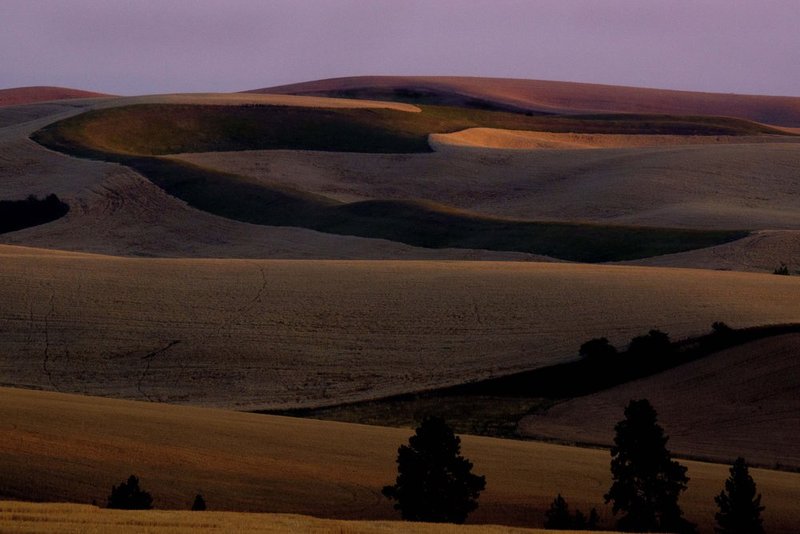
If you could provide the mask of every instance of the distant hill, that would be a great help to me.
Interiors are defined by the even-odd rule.
[[[419,103],[432,103],[535,112],[568,113],[609,112],[658,113],[689,115],[695,114],[738,117],[765,123],[790,127],[800,126],[800,97],[764,96],[680,91],[581,83],[500,78],[404,76],[364,76],[328,79],[247,91],[255,93],[278,93],[388,99]]]
[[[46,101],[111,96],[106,94],[94,92],[68,88],[45,86],[33,86],[29,87],[20,87],[16,88],[0,89],[0,107],[29,104]]]

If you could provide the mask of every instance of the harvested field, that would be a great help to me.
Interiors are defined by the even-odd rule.
[[[296,188],[346,201],[380,198],[395,199],[424,198],[440,203],[495,216],[525,219],[724,229],[800,229],[796,198],[800,193],[797,171],[800,166],[800,145],[793,143],[749,143],[583,150],[509,151],[455,147],[447,147],[434,154],[409,155],[336,154],[304,151],[250,151],[179,155],[181,160],[213,169],[243,175],[262,182]]]
[[[0,199],[23,198],[31,194],[43,196],[54,192],[71,206],[70,214],[57,222],[0,237],[2,242],[114,255],[131,256],[250,258],[278,258],[453,259],[546,259],[528,254],[464,249],[424,249],[384,240],[332,235],[299,228],[258,226],[224,219],[189,207],[183,202],[169,195],[140,175],[119,165],[72,158],[43,148],[26,136],[55,118],[50,117],[0,129]],[[80,112],[84,107],[60,107],[55,111],[36,105],[25,107],[32,117],[52,112],[61,117]],[[0,122],[6,110],[19,110],[24,107],[0,109]],[[253,100],[253,96],[245,96],[244,101]]]
[[[626,263],[646,266],[703,268],[708,269],[765,272],[772,272],[782,264],[786,265],[792,275],[800,273],[800,230],[763,230],[738,241],[704,249],[644,259]]]
[[[738,456],[744,456],[749,462],[762,465],[800,468],[800,335],[790,334],[753,342],[723,351],[667,371],[604,391],[557,404],[545,412],[524,418],[518,428],[522,435],[607,445],[613,441],[613,428],[629,399],[648,398],[659,413],[659,418],[670,437],[670,447],[675,453],[722,461],[731,461]]]
[[[136,259],[48,252],[2,246],[0,297],[6,304],[0,313],[2,339],[0,374],[6,384],[94,394],[249,409],[324,405],[420,390],[541,366],[575,357],[580,342],[600,336],[623,340],[657,327],[678,338],[705,332],[712,322],[722,320],[735,327],[800,321],[796,303],[800,278],[710,271],[546,263],[227,260]]]
[[[582,83],[502,78],[428,76],[362,76],[320,80],[249,91],[256,93],[299,94],[391,99],[413,102],[434,100],[452,105],[476,104],[481,107],[492,105],[501,108],[562,113],[611,112],[640,113],[701,114],[739,117],[770,124],[794,127],[800,126],[800,97],[786,97],[726,94],[679,91]]]
[[[0,469],[5,473],[0,489],[2,496],[52,501],[103,502],[112,484],[136,472],[144,488],[152,493],[157,507],[186,509],[195,494],[201,491],[212,509],[306,514],[337,519],[396,519],[390,503],[379,495],[380,487],[394,479],[396,447],[408,440],[409,430],[265,416],[224,411],[102,399],[1,388],[0,393]],[[536,443],[463,436],[463,454],[473,461],[475,472],[486,475],[488,485],[470,522],[541,526],[544,511],[558,492],[562,492],[572,506],[585,510],[596,505],[604,522],[610,521],[601,496],[610,483],[608,451]],[[766,505],[765,522],[770,532],[785,533],[797,531],[800,515],[795,505],[800,496],[800,474],[752,469]],[[688,517],[707,531],[713,518],[714,499],[727,475],[727,466],[687,461],[690,488],[681,501]]]
[[[292,149],[312,148],[325,151],[418,152],[427,147],[426,134],[434,128],[446,130],[459,121],[519,121],[520,115],[468,112],[443,108],[428,108],[418,115],[386,110],[318,110],[310,108],[261,107],[254,109],[240,107],[151,105],[126,107],[92,112],[59,122],[36,132],[33,138],[49,148],[77,156],[116,162],[132,167],[171,194],[197,208],[223,217],[263,225],[302,227],[329,233],[386,239],[428,248],[474,248],[539,254],[574,261],[594,262],[630,260],[708,247],[742,238],[748,234],[740,228],[729,231],[590,225],[562,222],[498,219],[431,203],[428,198],[396,200],[381,199],[348,205],[292,187],[283,187],[151,156],[179,151],[240,150],[249,148]],[[589,131],[599,128],[653,131],[696,131],[748,127],[748,123],[728,123],[729,119],[618,116],[581,119],[553,118],[560,125],[564,120]]]

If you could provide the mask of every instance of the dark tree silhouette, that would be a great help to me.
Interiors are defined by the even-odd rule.
[[[723,534],[763,534],[764,530],[762,522],[761,513],[765,508],[761,505],[761,494],[756,495],[756,485],[749,473],[748,467],[744,459],[739,456],[730,469],[730,476],[725,483],[725,488],[715,499],[720,511],[714,515],[717,523],[716,532]]]
[[[773,274],[778,275],[780,275],[789,276],[790,274],[787,264],[781,262],[780,266],[776,268],[773,270]]]
[[[401,445],[398,450],[398,473],[395,484],[383,487],[383,494],[388,498],[396,501],[394,508],[400,511],[404,520],[417,521],[463,523],[469,513],[476,509],[478,496],[485,487],[485,477],[472,474],[472,463],[460,455],[460,439],[442,419],[437,417],[426,417],[416,431],[415,435],[411,436],[408,445]]]
[[[595,360],[607,359],[617,355],[617,351],[615,347],[611,345],[608,339],[604,337],[599,338],[595,338],[584,343],[580,346],[579,355],[584,358]]]
[[[549,508],[545,513],[546,519],[544,526],[547,529],[555,529],[566,530],[572,527],[572,521],[573,519],[569,511],[568,504],[561,494],[558,495]]]
[[[669,338],[669,335],[657,329],[649,330],[648,335],[639,336],[632,338],[628,348],[628,353],[631,355],[654,356],[660,356],[667,355],[675,350]]]
[[[545,529],[564,530],[592,530],[596,528],[598,521],[598,515],[596,509],[592,508],[588,519],[580,510],[576,510],[574,515],[570,514],[568,504],[561,494],[559,494],[545,513],[546,520],[544,525]]]
[[[197,494],[192,505],[191,510],[194,511],[205,511],[207,508],[206,503],[204,499],[201,494]]]
[[[108,498],[107,507],[110,508],[132,510],[152,509],[152,497],[148,492],[144,491],[139,488],[139,479],[132,474],[127,481],[122,483],[118,486],[112,486],[112,491]]]
[[[667,438],[657,420],[656,412],[649,402],[645,399],[636,401],[632,400],[625,409],[625,418],[615,426],[616,435],[611,452],[612,457],[611,468],[613,483],[605,497],[606,502],[613,502],[613,514],[623,513],[616,526],[623,531],[654,532],[695,532],[694,525],[684,519],[678,503],[679,494],[686,489],[689,479],[686,475],[686,467],[671,459],[670,451],[666,447]]]
[[[25,200],[15,201],[0,200],[0,233],[9,232],[53,221],[65,215],[69,210],[69,206],[61,201],[55,194],[51,194],[41,200],[34,195],[28,196]]]

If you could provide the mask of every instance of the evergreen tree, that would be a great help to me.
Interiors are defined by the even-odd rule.
[[[418,521],[463,523],[470,512],[477,508],[477,500],[480,493],[485,487],[485,477],[472,474],[472,463],[460,455],[460,439],[440,417],[426,417],[409,440],[409,444],[400,446],[397,459],[398,473],[395,484],[383,487],[383,493],[386,497],[397,501],[394,506],[406,520]]]
[[[762,523],[761,512],[765,509],[761,504],[761,494],[756,495],[756,484],[749,474],[748,466],[743,458],[739,457],[730,468],[730,476],[725,483],[725,488],[715,499],[720,511],[714,515],[717,523],[716,532],[723,534],[763,534],[764,530]]]
[[[569,511],[567,503],[560,493],[559,493],[545,514],[546,518],[544,526],[547,529],[555,529],[566,530],[572,528],[573,523],[573,519]]]
[[[592,530],[596,528],[599,519],[596,509],[592,508],[588,519],[580,510],[576,510],[574,515],[570,514],[568,504],[559,492],[549,509],[545,512],[546,520],[544,526],[545,529],[563,530]]]
[[[201,494],[197,494],[192,505],[191,510],[194,511],[205,511],[207,508],[206,503],[204,499]]]
[[[625,418],[616,425],[615,445],[611,450],[612,457],[611,468],[613,483],[605,497],[606,502],[613,502],[613,514],[623,513],[616,526],[623,531],[654,532],[695,532],[694,525],[684,519],[678,503],[679,494],[686,489],[689,479],[686,475],[686,467],[671,459],[670,451],[666,447],[667,438],[657,420],[656,412],[647,400],[630,401],[625,410]]]
[[[139,479],[132,474],[127,481],[122,483],[118,486],[112,486],[112,490],[107,502],[107,507],[110,508],[132,510],[152,509],[152,496],[147,492],[139,488]]]

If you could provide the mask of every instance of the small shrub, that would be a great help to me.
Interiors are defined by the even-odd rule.
[[[608,339],[604,337],[592,339],[582,344],[579,350],[579,355],[583,358],[595,360],[602,360],[611,358],[617,355],[617,351],[615,347],[611,345]]]
[[[733,329],[723,322],[719,321],[712,323],[712,333],[720,335],[727,335],[732,333]]]
[[[598,515],[596,509],[592,507],[588,519],[581,511],[577,510],[574,515],[570,514],[568,505],[565,499],[559,493],[545,514],[546,520],[544,525],[545,529],[564,530],[593,530],[597,527],[598,519]]]
[[[112,486],[112,491],[108,498],[107,507],[115,509],[136,510],[144,510],[152,508],[152,496],[147,492],[139,488],[139,480],[136,476],[131,475],[126,482],[121,483],[119,486]]]
[[[787,264],[781,262],[780,266],[774,269],[773,274],[778,275],[789,276],[790,274]]]
[[[628,351],[629,355],[644,356],[662,356],[670,354],[674,348],[669,338],[668,334],[656,329],[651,329],[647,335],[634,337],[629,344]]]

